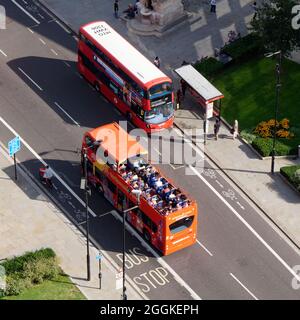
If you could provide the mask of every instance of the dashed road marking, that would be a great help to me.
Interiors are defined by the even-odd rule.
[[[214,256],[213,255],[202,243],[198,240],[195,241],[198,243],[210,256]]]
[[[65,114],[79,127],[80,127],[79,123],[70,116],[57,102],[54,102],[55,105]]]
[[[4,51],[0,49],[1,54],[3,54],[6,58],[7,56],[7,55]]]
[[[246,286],[242,283],[241,282],[238,278],[231,273],[230,272],[231,277],[237,281],[252,297],[256,300],[259,300]]]
[[[32,82],[40,91],[44,91],[43,90],[31,77],[30,79],[30,75],[29,77],[19,66],[18,69]]]
[[[53,53],[57,56],[58,56],[58,54],[54,49],[50,49],[52,52]]]
[[[236,202],[242,210],[245,210],[244,206],[241,205],[239,201]]]
[[[215,182],[222,188],[224,188],[224,187],[216,178]]]
[[[32,33],[34,33],[33,29],[32,31],[31,28],[27,27],[28,30]]]
[[[46,45],[46,43],[43,39],[39,38],[40,41],[45,45]]]

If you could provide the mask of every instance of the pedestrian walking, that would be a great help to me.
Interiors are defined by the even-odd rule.
[[[178,89],[176,93],[176,108],[179,109],[181,105],[182,99],[182,93],[180,89]]]
[[[254,13],[253,20],[256,18],[258,9],[257,4],[257,3],[255,0],[252,5],[251,5],[253,9]]]
[[[157,68],[160,68],[160,60],[158,56],[156,56],[153,62],[154,64],[154,66],[155,64]]]
[[[214,126],[214,132],[215,140],[218,140],[218,136],[221,123],[220,124],[220,120],[221,119],[217,118],[215,123]]]
[[[119,5],[118,0],[115,0],[114,5],[114,13],[116,18],[118,18]]]
[[[235,140],[238,135],[238,121],[236,120],[235,119],[234,123],[232,131],[233,131],[233,140],[234,138]]]
[[[216,0],[212,0],[210,1],[211,9],[210,7],[210,12],[215,13],[216,13]]]
[[[185,97],[185,93],[187,88],[187,84],[185,80],[183,79],[180,80],[180,81],[182,96],[182,101]]]

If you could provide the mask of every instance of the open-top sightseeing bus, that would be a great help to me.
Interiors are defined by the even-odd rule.
[[[144,238],[165,255],[194,244],[196,240],[197,220],[197,204],[180,188],[176,186],[155,167],[147,161],[147,151],[132,137],[116,123],[112,123],[97,128],[85,133],[82,142],[82,165],[84,169],[84,152],[87,156],[87,171],[88,181],[112,203],[121,213],[125,210],[136,206],[137,200],[132,191],[138,189],[141,194],[138,209],[127,211],[126,216],[127,221],[144,236]],[[99,141],[100,145],[96,145],[94,141]]]

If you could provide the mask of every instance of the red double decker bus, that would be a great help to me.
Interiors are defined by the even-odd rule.
[[[174,118],[174,95],[173,91],[172,80],[161,71],[112,28],[106,23],[102,21],[97,21],[85,25],[81,27],[79,32],[78,53],[78,67],[79,73],[110,101],[137,126],[148,132],[161,130],[172,126]]]
[[[117,123],[110,123],[86,132],[82,142],[82,168],[84,172],[84,150],[86,150],[87,158],[86,164],[88,181],[121,213],[128,208],[125,218],[135,229],[143,235],[146,240],[165,255],[167,255],[192,245],[196,242],[197,222],[197,203],[154,166],[147,161],[147,151]],[[132,191],[138,189],[141,193],[140,201],[138,208],[130,210],[136,205],[137,200]],[[101,141],[100,146],[94,146],[95,141]]]

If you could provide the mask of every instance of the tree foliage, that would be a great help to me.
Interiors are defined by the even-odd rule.
[[[275,52],[281,50],[283,55],[289,56],[291,52],[300,48],[300,30],[296,30],[292,28],[292,17],[293,19],[292,10],[293,6],[300,4],[297,0],[265,0],[258,8],[256,17],[251,22],[251,31],[260,37],[263,45],[268,52]]]

